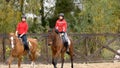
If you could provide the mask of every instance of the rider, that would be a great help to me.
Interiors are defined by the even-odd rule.
[[[64,18],[64,13],[60,13],[59,16],[59,18],[56,22],[55,29],[57,30],[54,30],[58,33],[62,34],[63,35],[62,39],[63,38],[64,45],[67,46],[67,52],[69,50],[68,45],[68,37],[66,32],[67,30],[67,23],[65,19]]]
[[[17,36],[22,39],[24,46],[25,49],[30,56],[30,50],[28,45],[27,38],[26,34],[28,30],[28,25],[26,21],[26,16],[24,14],[22,17],[22,21],[17,24],[16,32],[16,36]]]

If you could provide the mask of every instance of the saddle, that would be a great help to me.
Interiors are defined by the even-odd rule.
[[[66,53],[69,54],[69,47],[71,43],[70,44],[70,39],[68,37],[66,33],[61,33],[60,35],[62,39],[64,45],[67,49]]]
[[[28,48],[30,49],[32,45],[30,41],[28,40],[27,39]],[[27,50],[27,46],[26,48],[25,45],[24,41],[22,41],[21,37],[20,39],[21,41],[24,46],[24,49]]]
[[[69,46],[70,44],[70,40],[67,35],[64,34],[66,33],[61,33],[60,35],[62,39],[63,43],[65,46]]]

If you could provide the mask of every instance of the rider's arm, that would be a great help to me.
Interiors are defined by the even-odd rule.
[[[66,32],[67,28],[67,23],[68,22],[64,21],[63,30],[63,32]]]
[[[25,30],[20,36],[21,37],[25,34],[27,33],[28,29],[28,25],[27,22],[25,28],[24,26]]]
[[[15,35],[18,36],[19,26],[21,24],[18,23],[16,30]]]
[[[55,28],[55,32],[58,34],[59,33],[58,28],[58,22],[56,20]]]
[[[24,34],[26,34],[28,30],[28,24],[26,22],[25,30]]]
[[[56,21],[55,28],[56,29],[58,29],[58,21]]]

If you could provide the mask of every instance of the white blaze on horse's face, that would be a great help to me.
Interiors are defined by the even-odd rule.
[[[10,37],[11,43],[11,47],[14,48],[14,38],[12,37]]]

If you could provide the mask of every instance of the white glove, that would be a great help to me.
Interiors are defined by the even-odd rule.
[[[65,33],[60,34],[63,36],[64,34]]]
[[[16,31],[15,36],[18,36],[18,31]]]

